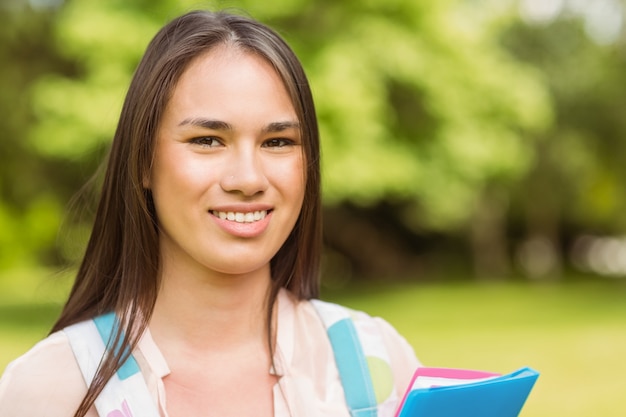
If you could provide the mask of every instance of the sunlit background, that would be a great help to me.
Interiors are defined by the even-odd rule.
[[[405,335],[423,361],[430,365],[468,367],[504,372],[529,364],[543,373],[521,417],[626,416],[626,159],[626,0],[276,0],[272,1],[80,0],[0,0],[0,355],[0,369],[44,336],[59,311],[86,241],[97,187],[80,190],[95,172],[106,154],[131,74],[151,37],[169,19],[192,8],[236,8],[276,28],[296,50],[310,79],[317,105],[323,149],[325,243],[323,296],[386,318]]]

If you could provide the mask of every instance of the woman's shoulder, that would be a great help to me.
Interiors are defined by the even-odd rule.
[[[397,396],[401,397],[409,383],[415,370],[420,364],[413,348],[401,334],[384,318],[373,316],[363,311],[353,309],[339,304],[316,300],[311,300],[298,303],[299,314],[307,316],[309,322],[314,321],[321,323],[320,327],[326,331],[329,339],[335,338],[344,347],[345,340],[358,340],[369,367],[372,372],[372,378],[382,379],[374,383],[387,386],[388,380],[384,375],[390,375]],[[373,372],[371,366],[375,366]]]
[[[45,376],[51,374],[51,370],[58,370],[67,369],[69,362],[74,364],[73,354],[68,339],[64,332],[60,331],[52,334],[39,342],[24,354],[16,359],[8,365],[2,380],[9,377],[16,381],[23,379],[29,379],[34,376]]]
[[[375,332],[381,335],[386,341],[393,342],[397,342],[410,347],[403,336],[385,319],[381,317],[371,315],[364,311],[358,310],[336,303],[315,299],[299,302],[297,308],[301,314],[308,316],[309,318],[321,320],[324,325],[327,329],[341,321],[347,319],[360,326],[366,331]]]
[[[9,364],[0,380],[0,415],[23,416],[45,415],[50,416],[63,416],[72,415],[86,392],[86,385],[76,362],[67,337],[64,332],[60,331],[52,334],[38,343],[26,353]]]
[[[416,356],[413,348],[401,334],[397,331],[395,327],[382,317],[372,316],[366,312],[354,309],[340,304],[313,299],[313,300],[299,302],[296,308],[299,314],[307,317],[309,321],[319,321],[327,330],[335,324],[345,319],[352,321],[359,329],[360,334],[369,333],[376,336],[372,338],[364,337],[362,343],[366,343],[370,340],[377,340],[381,342],[388,354],[393,367],[398,370],[407,369],[412,372],[420,363]],[[403,375],[403,380],[407,377]]]

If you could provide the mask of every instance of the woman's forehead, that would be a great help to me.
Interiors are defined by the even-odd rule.
[[[229,46],[221,46],[213,49],[195,59],[183,73],[174,88],[168,102],[164,116],[166,124],[183,124],[190,120],[214,120],[233,125],[243,120],[255,120],[264,126],[280,124],[299,125],[301,122],[294,107],[292,98],[281,77],[272,64],[257,54]]]

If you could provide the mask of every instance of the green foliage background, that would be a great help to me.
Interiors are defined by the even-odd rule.
[[[88,198],[67,214],[69,202],[105,157],[130,77],[145,47],[158,28],[174,16],[194,8],[229,9],[249,14],[277,29],[297,51],[310,78],[318,108],[323,147],[324,201],[332,224],[334,209],[348,207],[373,221],[380,206],[398,229],[429,246],[430,238],[450,243],[432,248],[433,252],[457,248],[452,264],[471,265],[478,276],[503,276],[521,272],[515,262],[518,250],[528,241],[544,241],[555,259],[542,275],[558,276],[562,267],[569,268],[568,250],[576,236],[583,234],[621,235],[626,227],[622,215],[626,202],[620,185],[626,176],[622,157],[624,149],[624,35],[601,45],[585,33],[585,15],[565,1],[561,14],[545,22],[522,20],[519,7],[533,0],[450,0],[430,2],[403,0],[334,1],[280,0],[268,5],[253,1],[41,1],[12,0],[0,8],[7,24],[0,29],[0,81],[3,91],[0,110],[12,116],[1,120],[0,172],[0,263],[5,269],[27,264],[63,264],[78,258],[89,228],[89,215],[73,216],[91,206]],[[385,275],[385,266],[396,262],[384,249],[394,245],[399,233],[384,240],[371,234],[347,239],[328,228],[329,251],[359,270]],[[365,240],[381,242],[371,248],[384,266],[360,265],[356,247]],[[413,265],[405,259],[426,256],[412,244],[404,245],[402,265]],[[420,265],[436,263],[429,257]],[[384,223],[374,228],[390,230]]]
[[[479,14],[464,1],[425,2],[397,1],[350,3],[283,0],[269,7],[246,1],[214,3],[213,8],[237,7],[278,29],[293,44],[309,74],[318,106],[324,149],[325,198],[329,204],[347,200],[370,203],[393,197],[420,201],[422,220],[429,225],[451,229],[467,220],[476,197],[488,182],[509,183],[527,169],[532,158],[532,142],[526,135],[546,127],[551,117],[549,98],[534,72],[512,59],[493,43],[503,15]],[[38,79],[32,90],[33,106],[41,120],[29,134],[33,147],[43,155],[72,161],[106,145],[112,134],[123,96],[134,68],[149,39],[169,17],[197,6],[197,2],[151,1],[148,8],[142,1],[68,2],[55,18],[55,42],[63,57],[79,65],[79,75],[54,74]]]

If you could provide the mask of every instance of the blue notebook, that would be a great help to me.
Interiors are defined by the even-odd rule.
[[[526,367],[505,375],[501,375],[477,371],[442,368],[419,368],[415,374],[396,416],[401,417],[517,417],[523,406],[539,375],[537,371]]]

